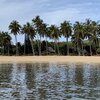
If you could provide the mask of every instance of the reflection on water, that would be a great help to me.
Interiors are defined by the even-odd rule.
[[[40,64],[36,63],[38,64],[1,64],[0,67],[0,100],[84,100],[82,99],[89,100],[100,100],[100,65],[93,65],[85,64],[78,66],[80,65],[70,64]]]

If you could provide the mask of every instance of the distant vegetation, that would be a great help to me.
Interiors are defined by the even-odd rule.
[[[84,22],[80,22],[76,21],[73,25],[68,21],[65,21],[61,23],[59,27],[55,25],[49,25],[43,22],[43,20],[38,16],[36,16],[32,21],[31,23],[27,22],[25,25],[21,26],[18,21],[14,20],[10,23],[9,27],[10,33],[6,32],[0,32],[0,55],[84,55],[95,55],[100,54],[100,23],[95,21],[89,20],[91,19],[86,19],[86,21]],[[21,43],[17,41],[17,35],[20,34],[20,36],[24,35],[24,44],[21,44]],[[12,40],[10,34],[13,34],[15,37],[16,45],[13,44],[11,40]],[[59,41],[59,40],[62,36],[67,40],[64,42]],[[43,41],[41,40],[46,39]],[[51,40],[52,42],[48,41]]]

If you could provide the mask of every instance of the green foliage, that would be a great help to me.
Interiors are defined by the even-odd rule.
[[[100,54],[100,48],[98,48],[96,52],[99,54]]]

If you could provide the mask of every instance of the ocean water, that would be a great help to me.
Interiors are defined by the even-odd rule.
[[[34,63],[24,64],[26,63],[19,64],[15,63],[13,64],[0,64],[0,100],[100,100],[100,65],[90,64],[85,64],[81,65],[75,64],[65,64],[47,63]]]

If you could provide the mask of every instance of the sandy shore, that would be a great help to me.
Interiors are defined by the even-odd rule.
[[[100,65],[100,56],[91,56],[93,57],[89,56],[0,56],[0,63],[37,63],[35,62],[44,63],[49,63],[47,62],[54,63],[99,63]]]

